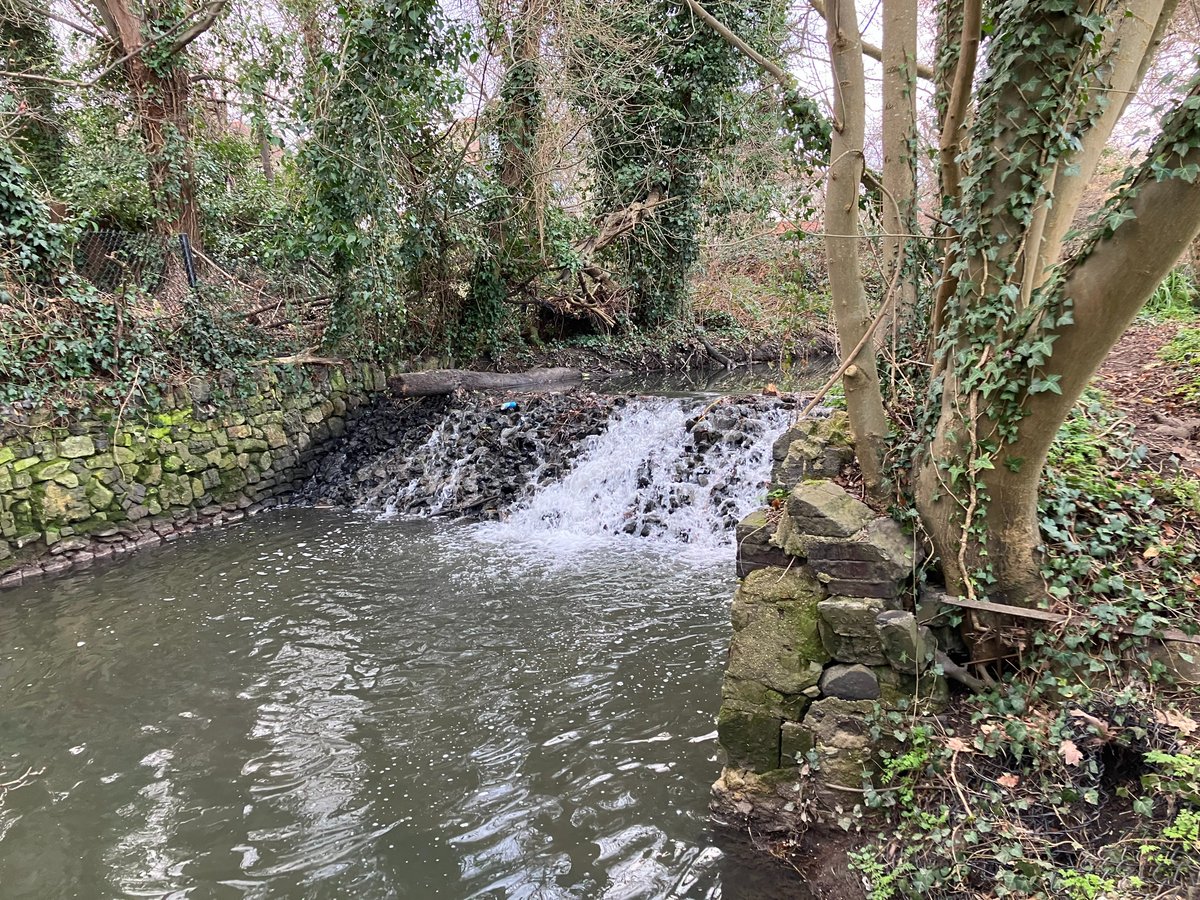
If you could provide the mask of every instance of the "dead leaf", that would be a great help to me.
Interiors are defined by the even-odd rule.
[[[1005,774],[997,777],[997,783],[1006,788],[1010,789],[1014,789],[1020,784],[1020,777],[1015,774]]]
[[[1172,709],[1155,711],[1155,718],[1159,723],[1167,725],[1176,729],[1185,737],[1189,736],[1199,728],[1200,724],[1190,717]]]
[[[1151,559],[1159,557],[1162,549],[1156,546],[1150,546],[1142,554],[1144,559]]]
[[[946,742],[947,747],[954,752],[972,752],[970,747],[959,737],[950,737]]]
[[[1067,765],[1074,766],[1078,765],[1082,761],[1083,756],[1073,741],[1065,738],[1060,744],[1059,751]]]

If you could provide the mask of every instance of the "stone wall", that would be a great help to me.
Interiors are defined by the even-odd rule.
[[[252,385],[215,384],[195,379],[170,391],[156,409],[127,406],[61,420],[44,412],[6,417],[0,436],[0,589],[21,583],[24,579],[165,541],[203,525],[236,520],[277,503],[305,480],[322,445],[343,433],[346,421],[371,395],[386,388],[384,371],[365,366],[322,369],[288,383],[266,372]]]
[[[796,804],[802,768],[818,791],[859,790],[878,749],[871,740],[870,720],[876,713],[897,710],[937,711],[950,697],[946,680],[934,667],[939,635],[919,615],[932,618],[941,611],[933,596],[914,604],[914,540],[892,519],[880,516],[832,480],[852,457],[844,416],[835,413],[831,418],[808,421],[788,431],[774,446],[773,494],[777,505],[749,516],[738,526],[738,575],[742,580],[732,604],[733,634],[724,681],[717,733],[728,765],[717,791],[736,794],[743,814],[754,784],[769,795],[773,785],[790,784],[782,798]],[[953,630],[946,626],[943,641],[949,643]]]

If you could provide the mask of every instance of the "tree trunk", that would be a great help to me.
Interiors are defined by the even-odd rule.
[[[189,28],[172,44],[155,47],[156,64],[152,66],[146,59],[146,21],[155,19],[156,7],[149,4],[137,10],[126,0],[93,0],[120,53],[128,57],[123,66],[134,103],[147,161],[150,192],[158,214],[158,230],[167,237],[185,233],[195,246],[200,247],[199,219],[193,171],[189,104],[190,88],[185,53],[186,43],[211,24],[222,4],[212,7],[211,14]]]
[[[148,180],[151,193],[160,216],[159,229],[166,237],[185,233],[196,248],[202,247],[193,167],[189,108],[189,83],[185,66],[176,63],[166,76],[158,75],[136,57],[129,63],[129,78],[137,106],[141,131],[148,160]]]
[[[581,382],[582,376],[579,371],[565,368],[534,369],[521,373],[494,373],[452,369],[411,373],[394,376],[387,382],[393,395],[404,397],[437,396],[449,394],[458,390],[471,391],[537,391],[560,390],[576,386]]]
[[[859,255],[858,190],[864,165],[865,103],[863,62],[854,0],[830,0],[827,21],[836,97],[826,196],[826,245],[833,311],[842,351],[847,353],[863,342],[863,347],[847,369],[843,379],[851,430],[866,489],[874,498],[884,498],[883,454],[889,429],[879,385],[873,341],[862,341],[872,320],[864,291]]]
[[[1054,379],[1056,390],[1024,391],[1015,439],[998,441],[1000,423],[987,415],[979,394],[963,388],[956,373],[986,367],[992,347],[987,346],[969,366],[947,368],[941,409],[931,447],[918,461],[916,496],[918,511],[940,557],[951,592],[972,595],[972,572],[989,565],[988,596],[1015,605],[1033,605],[1043,594],[1036,551],[1039,541],[1037,502],[1040,478],[1052,441],[1090,379],[1160,281],[1166,276],[1200,231],[1200,181],[1187,182],[1179,175],[1158,180],[1160,171],[1183,172],[1200,165],[1200,127],[1189,104],[1200,101],[1200,81],[1166,126],[1151,156],[1117,208],[1122,223],[1110,234],[1103,231],[1067,265],[1067,274],[1057,292],[1062,307],[1071,309],[1070,321],[1045,331],[1053,342],[1052,354],[1040,369],[1042,379]],[[986,441],[1000,443],[999,449],[972,475],[973,450]]]
[[[916,130],[917,32],[918,21],[916,0],[886,0],[884,7],[883,38],[883,130],[882,207],[884,282],[887,287],[889,308],[875,338],[879,347],[898,344],[896,328],[911,315],[917,299],[916,275],[909,264],[909,247],[917,230],[916,211]]]

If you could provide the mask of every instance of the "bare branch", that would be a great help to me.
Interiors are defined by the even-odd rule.
[[[860,36],[861,50],[864,55],[882,63],[884,55],[883,49],[866,41],[862,41]],[[918,78],[928,81],[935,81],[935,73],[932,67],[916,62],[916,74]],[[810,5],[822,18],[827,19],[827,10],[824,0],[809,0]]]

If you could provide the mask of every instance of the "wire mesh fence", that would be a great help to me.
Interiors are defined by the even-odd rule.
[[[75,243],[73,257],[75,271],[102,293],[114,295],[135,315],[162,318],[180,318],[187,312],[188,304],[219,304],[224,310],[244,317],[248,324],[267,329],[279,337],[290,331],[297,337],[313,338],[321,330],[332,295],[327,277],[308,266],[299,265],[270,269],[245,259],[219,259],[191,245],[184,234],[170,236],[119,230],[100,230],[83,233]]]
[[[148,301],[150,308],[147,312],[157,312],[168,315],[182,314],[190,292],[197,286],[193,265],[188,258],[187,244],[178,237],[142,232],[111,230],[98,230],[84,233],[76,241],[73,254],[73,264],[76,272],[102,292],[133,297]]]

